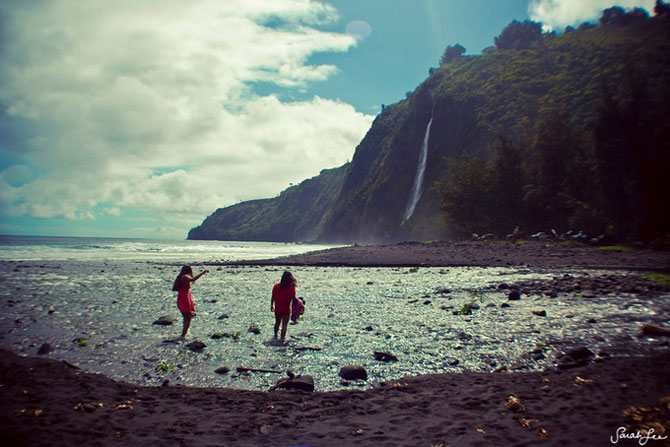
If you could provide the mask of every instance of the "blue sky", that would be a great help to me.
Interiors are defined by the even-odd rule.
[[[536,20],[549,30],[596,20],[601,10],[613,5],[653,9],[654,0],[374,0],[274,0],[112,1],[84,2],[64,0],[24,2],[16,0],[0,3],[0,185],[0,234],[18,234],[182,238],[215,209],[246,200],[274,196],[288,186],[349,161],[382,105],[396,103],[426,79],[430,67],[436,67],[446,45],[462,44],[469,54],[479,54],[513,20]]]

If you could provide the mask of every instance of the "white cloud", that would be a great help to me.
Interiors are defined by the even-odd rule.
[[[567,26],[574,26],[589,21],[595,21],[599,19],[603,10],[615,6],[620,6],[624,8],[642,7],[652,14],[655,3],[655,0],[531,0],[528,8],[529,18],[534,21],[543,23],[545,31],[559,30]]]
[[[303,101],[283,102],[276,96],[257,97],[250,87],[256,82],[269,82],[287,88],[304,88],[337,72],[333,65],[309,65],[309,57],[316,52],[346,52],[357,43],[352,36],[320,31],[318,26],[338,19],[334,8],[314,0],[210,0],[188,1],[14,2],[0,6],[5,36],[0,67],[0,101],[8,117],[21,125],[21,135],[30,135],[20,145],[0,147],[0,153],[22,162],[0,169],[0,200],[7,214],[47,218],[63,216],[73,219],[94,219],[93,208],[102,203],[106,214],[119,215],[124,207],[138,208],[151,215],[162,216],[193,226],[215,209],[242,200],[272,196],[289,185],[347,161],[371,124],[372,116],[360,113],[346,103],[316,97]]]

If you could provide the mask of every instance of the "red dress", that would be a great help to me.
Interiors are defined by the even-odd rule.
[[[177,305],[179,309],[182,313],[189,312],[195,312],[195,308],[191,293],[190,292],[190,286],[191,284],[189,280],[185,278],[180,278],[179,285],[177,290],[178,294],[177,299]]]
[[[274,312],[276,316],[287,316],[291,314],[291,304],[296,295],[295,286],[291,285],[286,288],[281,288],[279,283],[273,286],[272,295],[272,300],[274,303]]]

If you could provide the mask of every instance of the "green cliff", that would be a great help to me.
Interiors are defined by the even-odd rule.
[[[402,101],[384,108],[358,146],[350,163],[285,190],[278,198],[250,201],[218,210],[188,234],[190,239],[214,239],[343,242],[373,242],[442,238],[469,230],[467,219],[458,219],[459,208],[448,205],[463,198],[454,196],[455,166],[469,160],[491,161],[505,144],[529,148],[522,156],[534,159],[533,150],[538,147],[538,139],[549,122],[557,116],[588,143],[582,153],[598,158],[597,129],[602,133],[604,104],[613,103],[624,109],[633,101],[637,91],[644,91],[649,114],[631,119],[655,120],[662,129],[668,129],[668,82],[670,78],[670,22],[667,16],[648,18],[637,11],[628,14],[613,8],[604,12],[600,25],[586,25],[557,34],[541,34],[539,25],[528,22],[510,24],[495,40],[496,46],[477,56],[462,56],[462,48],[449,46],[439,68],[430,70],[429,77]],[[428,123],[431,119],[422,194],[411,217],[407,219],[406,212]],[[481,209],[481,225],[483,230],[498,218],[490,207]],[[531,222],[540,229],[549,224],[528,218],[518,222]],[[667,143],[658,143],[663,160],[668,152]],[[655,138],[662,140],[667,133],[660,132]],[[514,216],[502,223],[510,226]]]

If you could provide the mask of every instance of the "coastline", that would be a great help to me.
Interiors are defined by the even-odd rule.
[[[0,348],[0,441],[5,445],[67,445],[94,440],[97,445],[155,445],[158,441],[170,445],[280,446],[297,445],[327,446],[482,445],[610,445],[622,426],[628,435],[643,427],[654,427],[656,435],[670,435],[670,407],[660,401],[670,397],[670,351],[636,357],[609,357],[574,368],[529,372],[463,372],[413,376],[387,382],[373,389],[319,392],[249,391],[215,387],[200,388],[175,385],[146,387],[113,380],[99,374],[85,372],[69,362],[37,357],[24,357]],[[524,244],[438,243],[410,243],[380,246],[351,246],[271,260],[233,262],[225,264],[288,266],[294,265],[387,267],[404,266],[508,266],[557,269],[561,267],[669,271],[670,253],[645,250],[598,250],[592,247],[568,247],[536,242]],[[649,439],[647,446],[668,445],[668,440]],[[662,337],[645,341],[667,347],[669,342]],[[616,445],[639,445],[635,439],[619,439]]]
[[[658,251],[647,249],[629,249],[617,247],[565,246],[555,242],[526,241],[522,243],[478,241],[454,242],[437,241],[433,242],[411,242],[383,245],[357,245],[335,248],[279,258],[228,262],[218,264],[233,265],[251,265],[349,267],[499,267],[566,268],[643,270],[670,272],[670,251]]]

